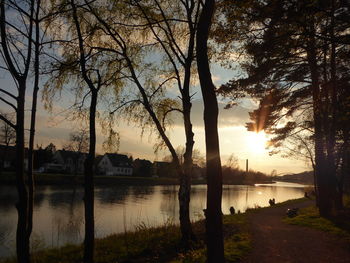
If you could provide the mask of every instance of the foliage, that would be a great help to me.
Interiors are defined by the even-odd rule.
[[[5,146],[14,145],[15,141],[16,135],[15,129],[5,122],[0,120],[0,144],[7,145]],[[13,118],[8,114],[2,114],[3,116],[11,122],[13,123],[14,122],[14,118]]]
[[[220,88],[219,93],[235,98],[240,94],[252,96],[260,101],[259,108],[250,113],[251,122],[247,123],[248,130],[257,131],[263,130],[273,135],[269,145],[275,147],[273,154],[282,149],[287,157],[294,157],[310,161],[315,170],[320,209],[325,217],[330,215],[332,210],[337,209],[342,205],[337,203],[343,191],[345,178],[348,178],[349,164],[348,156],[349,146],[349,122],[344,122],[348,115],[349,79],[350,65],[347,58],[350,51],[348,43],[349,35],[349,23],[345,22],[349,17],[348,6],[342,1],[318,1],[308,2],[296,0],[292,1],[238,1],[235,6],[229,1],[223,1],[221,9],[223,16],[218,22],[217,31],[238,38],[228,44],[217,37],[216,41],[227,51],[236,52],[243,52],[245,56],[240,65],[246,75],[233,79]],[[330,192],[334,198],[329,198]]]
[[[56,148],[54,144],[51,143],[44,148],[41,147],[43,146],[37,146],[37,149],[35,150],[34,151],[33,168],[36,169],[37,169],[41,167],[46,163],[50,163],[52,160],[52,158]]]
[[[69,134],[69,140],[63,148],[65,150],[72,151],[80,153],[84,153],[88,152],[89,146],[89,142],[88,131],[85,129],[81,129],[78,131],[74,131]]]
[[[222,167],[223,183],[226,184],[249,184],[262,183],[271,182],[271,178],[267,175],[263,173],[258,171],[250,170],[247,172],[241,169],[237,168],[233,168],[225,166]]]

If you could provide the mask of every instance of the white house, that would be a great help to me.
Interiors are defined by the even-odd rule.
[[[98,170],[99,170],[101,174],[108,175],[123,175],[128,176],[132,175],[133,171],[132,162],[126,155],[118,154],[106,153],[102,158],[98,164]]]

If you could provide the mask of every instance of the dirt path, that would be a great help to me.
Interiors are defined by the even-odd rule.
[[[291,207],[290,203],[289,205],[280,206],[269,209],[265,209],[249,214],[248,218],[251,228],[253,241],[251,254],[242,262],[262,263],[267,262],[272,263],[276,262],[291,263],[318,263],[322,262],[327,263],[350,262],[350,249],[349,245],[330,234],[320,231],[304,227],[291,225],[282,222],[286,209]],[[293,204],[292,207],[304,207],[312,205],[314,201],[307,201],[297,204]]]

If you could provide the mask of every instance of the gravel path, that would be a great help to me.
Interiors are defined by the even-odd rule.
[[[291,263],[311,263],[315,262],[320,263],[332,263],[345,262],[350,263],[350,245],[328,233],[304,227],[287,224],[281,221],[285,215],[286,208],[291,208],[290,204],[288,205],[272,207],[271,209],[263,209],[253,213],[249,213],[248,218],[250,222],[251,231],[253,241],[251,254],[242,262],[262,263],[267,262],[272,263],[276,262]],[[304,202],[291,205],[300,208],[312,205],[314,201],[306,201]]]

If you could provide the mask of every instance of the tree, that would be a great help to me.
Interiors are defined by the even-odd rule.
[[[204,118],[205,130],[206,152],[207,186],[207,201],[206,220],[207,258],[208,262],[224,262],[224,253],[223,232],[221,203],[222,199],[222,173],[219,146],[218,129],[217,123],[218,113],[218,106],[215,91],[215,87],[212,81],[209,64],[208,50],[207,43],[215,6],[215,0],[206,0],[199,18],[197,35],[196,39],[197,61],[198,72],[204,105]]]
[[[0,121],[0,145],[2,145],[4,146],[4,150],[2,152],[0,167],[0,174],[1,176],[4,166],[4,162],[5,158],[4,157],[6,156],[8,147],[15,144],[15,140],[16,136],[15,129],[12,127],[7,123],[3,121]],[[13,118],[12,120],[10,119],[12,118],[5,114],[3,114],[4,117],[12,122],[13,122]]]
[[[88,130],[82,129],[76,132],[70,134],[70,142],[66,148],[76,152],[76,169],[78,169],[78,162],[84,152],[88,152],[84,165],[84,196],[85,218],[84,262],[94,262],[94,183],[93,179],[95,170],[96,138],[96,121],[98,114],[98,97],[99,93],[103,87],[110,87],[116,96],[118,95],[119,81],[119,61],[103,60],[104,53],[99,50],[96,46],[99,42],[100,32],[95,26],[96,21],[87,8],[87,4],[83,1],[71,1],[57,1],[62,11],[57,20],[63,20],[69,26],[68,35],[63,31],[58,31],[55,40],[58,44],[57,49],[63,48],[64,52],[58,51],[55,55],[55,61],[54,66],[51,70],[51,77],[46,86],[45,92],[45,98],[52,104],[52,99],[51,95],[58,93],[65,85],[69,83],[76,96],[76,102],[73,106],[74,114],[78,116],[88,120]],[[90,102],[88,107],[84,106],[89,98]],[[110,133],[110,139],[114,134],[112,129]],[[51,87],[52,81],[55,85]]]
[[[16,134],[16,182],[19,199],[17,204],[18,220],[16,238],[16,244],[17,258],[18,262],[30,262],[30,253],[29,249],[30,237],[32,230],[32,222],[34,191],[34,185],[32,172],[30,170],[27,175],[28,179],[26,184],[24,169],[24,157],[25,129],[24,125],[25,115],[25,106],[27,87],[27,83],[30,77],[29,74],[34,63],[34,92],[32,109],[32,116],[30,138],[30,159],[32,156],[34,138],[34,130],[36,106],[36,92],[38,84],[38,59],[39,23],[40,1],[9,1],[1,0],[0,5],[1,62],[1,69],[12,77],[13,83],[16,88],[16,93],[9,87],[6,89],[0,88],[1,95],[0,100],[15,113],[16,117],[15,121],[12,121],[2,114],[0,114],[0,119],[15,130]],[[35,54],[33,59],[33,45]],[[30,169],[32,168],[30,163]]]
[[[1,121],[0,132],[0,143],[6,146],[14,145],[16,136],[15,131],[12,126],[10,126],[7,122]],[[4,117],[12,122],[13,122],[13,118],[12,118],[6,114],[2,114]]]
[[[54,144],[51,143],[44,148],[42,146],[38,146],[38,144],[34,153],[33,164],[33,168],[36,169],[42,168],[44,164],[49,163],[52,161],[52,158],[56,148]]]
[[[221,88],[223,92],[242,91],[261,99],[260,107],[252,116],[253,122],[247,126],[252,129],[269,129],[277,135],[275,141],[281,145],[282,141],[297,134],[302,135],[306,128],[312,130],[314,144],[316,181],[319,194],[318,199],[320,214],[324,216],[330,216],[340,204],[342,184],[337,165],[342,158],[336,151],[346,140],[347,132],[342,131],[341,124],[345,111],[339,112],[339,106],[346,97],[339,96],[349,87],[348,76],[349,64],[344,55],[350,51],[347,44],[349,36],[347,32],[349,25],[346,21],[349,15],[344,9],[342,1],[317,1],[311,4],[300,1],[271,1],[265,2],[251,1],[246,3],[241,2],[225,10],[227,19],[224,24],[233,37],[241,35],[239,48],[244,51],[247,59],[241,64],[248,77],[234,80]],[[299,118],[306,112],[311,113],[311,119]],[[221,30],[226,31],[222,25]]]
[[[119,59],[123,61],[124,65],[123,73],[128,81],[139,91],[135,99],[123,100],[112,112],[114,113],[124,105],[123,113],[140,123],[143,129],[154,126],[162,142],[158,145],[169,149],[180,180],[179,198],[180,210],[180,227],[184,244],[188,247],[188,241],[194,238],[189,217],[190,187],[190,182],[192,166],[192,156],[194,140],[190,116],[191,104],[190,84],[192,69],[192,63],[194,59],[194,43],[199,6],[196,1],[181,1],[175,5],[169,6],[168,1],[153,1],[149,2],[132,1],[125,3],[108,3],[108,7],[88,4],[90,11],[99,22],[105,33],[105,43],[100,44],[99,49],[112,55],[114,59]],[[184,156],[184,167],[180,165],[179,158],[166,132],[166,125],[169,121],[168,115],[172,112],[180,112],[183,116],[186,138],[186,150]],[[179,89],[181,101],[181,109],[175,99],[164,97],[166,87],[170,87],[174,84]],[[160,50],[164,55],[159,65],[147,61],[149,54],[158,55]],[[151,36],[155,39],[155,43],[150,43]],[[134,93],[134,88],[127,97]],[[127,10],[124,12],[118,13],[119,10]],[[156,48],[156,54],[151,51]]]
[[[77,152],[81,153],[85,153],[88,151],[89,147],[89,139],[88,132],[86,129],[82,128],[82,129],[70,133],[69,136],[69,140],[63,147],[65,150]]]
[[[94,234],[95,230],[94,223],[94,183],[93,179],[94,175],[95,167],[94,168],[96,149],[96,113],[98,92],[103,85],[100,70],[93,67],[87,68],[87,64],[89,63],[89,58],[91,50],[87,49],[83,36],[81,21],[78,16],[78,11],[74,0],[71,0],[72,13],[75,27],[78,38],[79,53],[80,57],[79,62],[82,77],[88,87],[91,94],[89,113],[89,150],[87,159],[85,163],[84,176],[85,174],[85,182],[84,187],[85,193],[84,197],[85,213],[85,228],[84,251],[84,262],[90,263],[94,262]],[[87,36],[91,36],[91,32],[88,32]],[[89,71],[95,71],[95,75]]]

